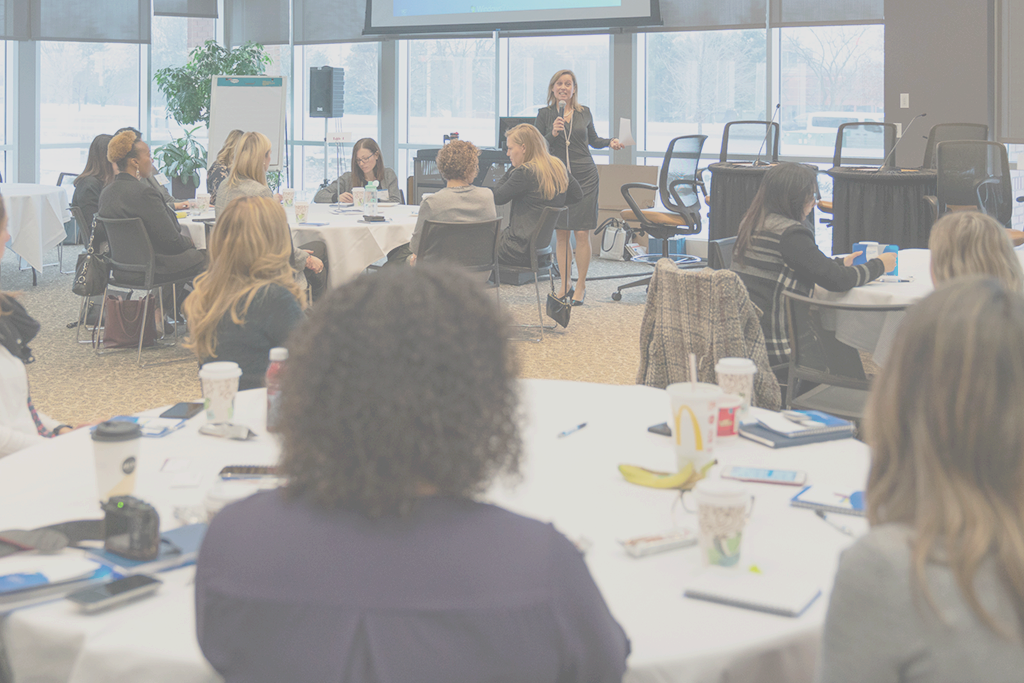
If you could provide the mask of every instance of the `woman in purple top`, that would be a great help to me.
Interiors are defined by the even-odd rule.
[[[196,578],[198,639],[205,656],[227,681],[312,681],[449,683],[453,681],[592,682],[621,681],[630,644],[612,617],[575,546],[550,526],[474,500],[496,474],[517,474],[520,457],[513,367],[509,360],[504,319],[468,277],[431,264],[357,279],[324,299],[292,341],[283,387],[282,470],[290,482],[285,488],[261,493],[223,509],[212,522],[200,554]]]

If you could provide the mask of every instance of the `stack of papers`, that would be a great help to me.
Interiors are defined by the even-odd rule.
[[[855,426],[852,422],[818,411],[783,411],[778,413],[759,410],[756,423],[743,423],[738,430],[741,436],[773,448],[781,448],[851,437],[855,434]]]

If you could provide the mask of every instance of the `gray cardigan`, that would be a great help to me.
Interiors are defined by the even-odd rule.
[[[315,203],[332,203],[337,202],[340,194],[352,191],[352,172],[346,172],[325,188],[318,191],[314,198]],[[402,202],[397,176],[393,170],[385,167],[383,182],[378,186],[380,190],[387,190],[389,196],[386,200],[381,197],[379,201]]]
[[[423,199],[418,212],[417,221],[410,243],[411,252],[418,254],[419,243],[425,221],[457,223],[472,223],[490,220],[497,217],[493,193],[488,189],[471,185],[459,187],[446,187]]]
[[[911,577],[913,573],[909,546],[912,530],[904,525],[878,525],[843,553],[831,598],[824,631],[818,678],[822,683],[840,683],[924,681],[931,683],[959,683],[970,681],[1005,683],[1020,681],[1024,671],[1024,634],[1013,608],[1010,594],[1000,579],[992,556],[985,559],[979,567],[973,583],[980,603],[1011,635],[1007,639],[991,631],[967,604],[951,570],[943,564],[934,561],[927,566],[926,575],[930,593],[943,616],[941,620],[915,588]]]

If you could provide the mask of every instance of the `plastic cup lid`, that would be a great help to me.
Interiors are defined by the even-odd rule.
[[[720,408],[729,408],[741,406],[744,402],[741,396],[734,394],[725,394],[717,399],[717,406]]]
[[[92,439],[95,441],[108,442],[117,442],[133,440],[141,437],[141,428],[137,423],[124,421],[106,421],[99,424],[92,433]]]
[[[200,377],[213,378],[228,378],[241,376],[242,372],[238,364],[234,362],[224,361],[226,362],[213,362],[204,364],[201,368],[199,373]]]
[[[695,492],[701,495],[716,498],[732,498],[744,496],[746,493],[745,487],[738,482],[728,480],[712,478],[706,478],[697,482],[694,488]]]
[[[745,358],[723,358],[718,361],[715,368],[717,373],[750,374],[754,374],[757,370],[756,365],[752,360]]]
[[[689,396],[717,396],[722,394],[722,389],[718,385],[706,383],[700,383],[681,382],[668,385],[666,388],[670,395]]]

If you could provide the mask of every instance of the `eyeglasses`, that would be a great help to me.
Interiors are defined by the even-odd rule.
[[[365,164],[375,159],[377,153],[374,153],[368,156],[360,158],[357,158],[357,163],[361,164]]]

